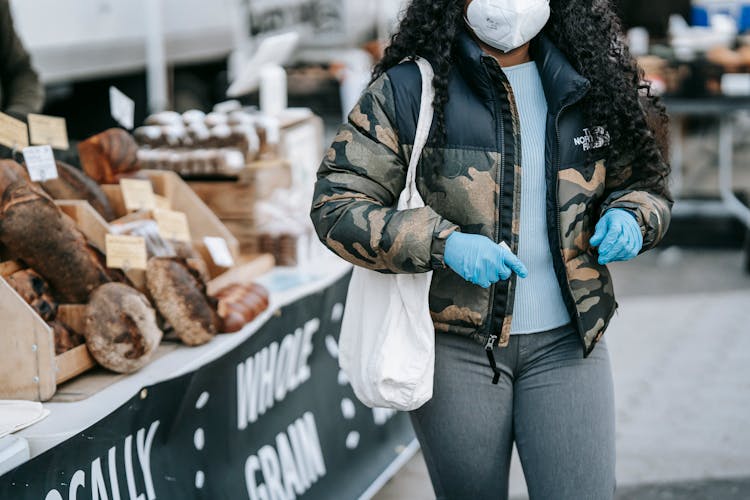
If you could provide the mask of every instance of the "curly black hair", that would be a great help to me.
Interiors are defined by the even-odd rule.
[[[637,65],[624,40],[622,26],[611,0],[551,0],[551,18],[544,30],[547,35],[562,52],[577,71],[592,82],[591,89],[581,104],[589,123],[606,126],[610,133],[609,164],[611,169],[632,167],[634,177],[660,178],[659,188],[667,193],[670,168],[666,159],[668,149],[666,139],[669,121],[664,107],[656,96],[652,95],[650,83],[643,80],[643,72]],[[383,58],[373,70],[374,80],[406,58],[424,57],[434,65],[436,135],[432,138],[432,146],[439,146],[445,139],[446,130],[444,108],[449,98],[448,85],[457,36],[464,27],[463,10],[467,0],[412,0],[404,14],[399,29],[393,36]]]

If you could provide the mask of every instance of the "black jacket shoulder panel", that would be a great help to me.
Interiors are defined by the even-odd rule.
[[[446,135],[446,145],[460,148],[491,149],[496,148],[496,132],[489,124],[494,123],[491,103],[480,99],[458,70],[454,69],[449,76],[449,100],[445,107]],[[393,92],[396,125],[401,143],[410,145],[414,142],[421,101],[421,75],[416,63],[403,63],[387,71]],[[433,121],[431,136],[435,133],[436,127]]]
[[[418,66],[414,62],[400,64],[390,69],[386,73],[391,83],[394,99],[395,121],[400,143],[412,145],[416,134],[416,127],[420,111],[422,78]]]

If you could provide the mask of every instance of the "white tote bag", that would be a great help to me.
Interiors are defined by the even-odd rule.
[[[359,400],[371,408],[389,408],[402,411],[409,411],[419,408],[432,398],[435,355],[435,332],[429,309],[428,297],[433,272],[414,275],[385,275],[356,266],[349,287],[339,346],[339,363]],[[429,135],[434,113],[433,69],[425,59],[416,59],[422,78],[422,95],[419,119],[404,190],[399,197],[397,210],[421,208],[425,206],[416,186],[416,169]]]

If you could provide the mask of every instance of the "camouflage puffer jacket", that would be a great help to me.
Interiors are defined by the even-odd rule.
[[[485,54],[467,33],[461,34],[449,85],[450,99],[446,107],[447,145],[439,152],[444,160],[438,169],[422,162],[418,171],[418,187],[427,206],[416,210],[398,211],[394,208],[404,184],[419,112],[421,85],[419,70],[414,63],[400,64],[371,84],[338,133],[319,170],[311,216],[321,241],[336,254],[355,265],[386,273],[420,273],[434,271],[430,296],[431,313],[437,330],[469,336],[483,344],[495,341],[503,348],[509,341],[514,299],[515,277],[487,289],[470,284],[444,265],[445,241],[455,231],[478,234],[507,243],[518,252],[521,181],[519,120],[512,89],[496,61]],[[610,136],[603,127],[585,123],[579,104],[590,88],[590,83],[573,69],[561,52],[544,36],[537,37],[531,49],[539,68],[549,107],[546,156],[548,228],[555,269],[564,299],[588,356],[601,338],[617,308],[611,276],[588,243],[602,214],[610,208],[622,208],[636,216],[644,235],[644,252],[658,244],[669,227],[672,202],[662,179],[636,178],[624,159],[614,176],[605,159]]]

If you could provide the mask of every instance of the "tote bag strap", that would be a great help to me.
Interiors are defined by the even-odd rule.
[[[433,84],[434,72],[432,66],[427,60],[418,57],[414,61],[419,68],[422,79],[422,86],[420,110],[412,152],[406,178],[405,188],[399,200],[399,209],[415,208],[412,198],[418,194],[416,183],[416,171],[424,149],[428,140],[434,116],[434,107],[433,107],[435,92]],[[418,205],[425,205],[420,198]]]

